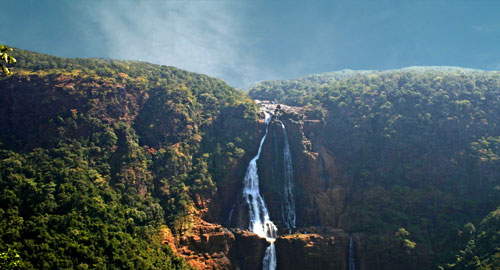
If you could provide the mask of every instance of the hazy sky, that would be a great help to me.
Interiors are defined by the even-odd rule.
[[[296,78],[310,74],[346,69],[390,69],[416,65],[448,65],[491,70],[500,68],[500,1],[469,0],[430,1],[390,0],[312,1],[240,0],[220,1],[92,0],[7,0],[2,2],[0,43],[21,48],[67,57],[101,57],[139,60],[173,66],[218,77],[237,87],[243,87],[260,80]]]

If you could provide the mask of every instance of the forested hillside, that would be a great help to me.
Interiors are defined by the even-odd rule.
[[[11,76],[1,76],[0,84],[0,266],[27,269],[180,269],[189,268],[184,261],[172,253],[168,245],[162,245],[162,232],[167,229],[177,233],[189,227],[194,213],[203,208],[202,199],[217,191],[217,179],[223,180],[227,169],[244,157],[247,149],[253,147],[257,114],[256,105],[243,94],[219,80],[175,68],[138,62],[95,59],[68,59],[19,50],[12,53],[18,60]]]
[[[247,229],[248,210],[242,199],[242,181],[249,161],[255,155],[266,126],[258,118],[258,107],[247,95],[216,79],[170,67],[137,62],[100,59],[65,59],[16,49],[13,54],[18,60],[11,76],[1,75],[0,83],[0,267],[18,269],[192,269],[180,255],[202,269],[252,269],[260,267],[267,243],[256,235],[244,230],[222,228],[221,223]],[[500,73],[453,68],[410,68],[390,71],[346,71],[312,75],[302,79],[261,83],[250,89],[249,96],[295,106],[279,108],[268,126],[269,138],[263,142],[262,157],[258,163],[260,189],[269,208],[270,215],[280,229],[276,247],[279,263],[292,267],[314,265],[347,267],[345,255],[351,252],[349,241],[355,240],[357,269],[484,269],[497,269],[500,265],[500,83]],[[282,220],[282,147],[289,141],[297,219],[297,227],[284,230]],[[231,221],[234,209],[239,218]],[[288,254],[302,254],[290,259]]]
[[[321,120],[322,127],[309,136],[325,145],[328,153],[333,157],[338,176],[337,182],[347,179],[349,192],[337,226],[349,231],[366,235],[374,248],[365,253],[371,269],[409,269],[431,269],[440,266],[446,269],[497,269],[500,261],[498,234],[500,230],[498,208],[500,200],[500,73],[450,68],[411,68],[391,71],[356,72],[348,71],[310,76],[299,80],[263,82],[248,90],[251,98],[273,100],[294,106],[306,106],[308,118]]]

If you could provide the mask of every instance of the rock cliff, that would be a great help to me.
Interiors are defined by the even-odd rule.
[[[304,270],[309,269],[347,269],[347,265],[348,249],[350,236],[341,229],[324,228],[314,227],[300,228],[300,232],[280,237],[276,241],[278,265],[278,269]]]
[[[350,235],[340,228],[342,217],[349,190],[349,179],[340,173],[334,158],[318,135],[325,123],[321,118],[301,108],[282,105],[282,110],[275,116],[270,124],[268,137],[264,143],[263,151],[258,163],[261,191],[270,211],[271,218],[280,229],[276,243],[278,269],[346,269]],[[179,242],[181,253],[194,265],[200,269],[260,269],[262,260],[267,243],[252,233],[244,230],[248,227],[248,207],[241,197],[241,183],[248,161],[227,174],[231,175],[218,190],[213,203],[209,205],[208,213],[218,213],[219,219],[214,221],[229,227],[242,229],[227,229],[217,225],[200,224]],[[284,179],[283,158],[284,137],[281,122],[286,126],[294,170],[294,190],[297,209],[297,229],[291,235],[285,227],[282,213],[283,205],[283,183]],[[267,110],[275,111],[276,105],[266,104]],[[264,127],[262,122],[262,127],[256,128],[263,131]],[[356,243],[361,241],[357,235]],[[209,244],[208,240],[216,242]],[[231,198],[234,203],[230,206]]]
[[[270,123],[268,136],[264,143],[258,166],[260,180],[260,188],[270,213],[271,219],[279,228],[279,236],[276,240],[276,246],[278,269],[348,269],[349,241],[352,236],[354,243],[353,253],[357,270],[374,269],[388,269],[387,258],[392,256],[394,261],[391,267],[399,265],[403,262],[425,265],[427,263],[411,257],[399,245],[393,234],[380,237],[368,234],[354,232],[352,224],[356,224],[354,209],[347,208],[355,193],[353,176],[342,166],[346,163],[337,160],[338,155],[328,143],[329,134],[332,130],[324,119],[322,113],[309,108],[283,106]],[[215,223],[200,222],[187,234],[181,237],[177,242],[177,251],[198,269],[261,269],[265,249],[268,244],[265,240],[248,231],[248,207],[241,195],[241,185],[248,161],[256,153],[247,153],[247,159],[241,159],[239,163],[226,172],[224,181],[219,181],[217,192],[206,206],[205,219]],[[284,186],[284,164],[283,149],[285,144],[281,122],[286,126],[294,171],[293,180],[297,219],[296,228],[291,230],[286,229],[283,214]],[[265,130],[264,122],[255,127],[255,146]],[[266,104],[267,110],[274,111],[277,105]],[[385,249],[378,248],[384,244],[388,244]]]
[[[170,245],[176,252],[187,260],[189,264],[198,269],[209,270],[233,270],[237,269],[246,270],[257,270],[262,268],[262,260],[264,256],[265,249],[268,244],[265,239],[261,238],[255,234],[245,230],[224,228],[220,225],[206,222],[202,220],[198,220],[196,224],[182,235],[177,237],[164,237],[164,243]],[[164,234],[168,236],[169,232]]]
[[[325,123],[315,115],[309,115],[300,107],[283,106],[281,115],[274,119],[270,126],[270,139],[266,140],[263,148],[268,150],[263,152],[259,168],[259,174],[269,181],[262,181],[261,188],[265,198],[269,205],[272,218],[282,227],[281,204],[283,200],[283,136],[280,121],[284,124],[287,130],[294,171],[294,180],[297,210],[297,226],[301,227],[318,225],[330,227],[341,227],[342,215],[348,195],[350,181],[349,177],[341,174],[333,154],[328,150],[319,134]]]

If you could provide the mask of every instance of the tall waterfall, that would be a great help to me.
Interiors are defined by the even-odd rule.
[[[257,161],[260,156],[263,144],[268,133],[268,129],[271,116],[265,112],[266,131],[260,142],[260,143],[257,155],[251,160],[247,169],[244,179],[244,184],[243,195],[249,207],[249,229],[261,237],[265,237],[271,244],[266,250],[263,262],[264,270],[272,270],[276,269],[276,252],[274,244],[274,241],[277,235],[277,228],[273,222],[270,219],[268,210],[259,190],[259,180],[257,166]]]
[[[356,270],[355,264],[354,245],[352,236],[351,235],[349,242],[348,259],[348,270]]]
[[[290,231],[295,228],[296,219],[295,202],[293,194],[293,169],[291,157],[289,144],[286,130],[285,125],[281,122],[285,144],[284,149],[284,198],[282,206],[282,213],[285,224]]]

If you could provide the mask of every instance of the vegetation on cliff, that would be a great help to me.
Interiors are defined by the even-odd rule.
[[[349,231],[366,233],[378,248],[370,251],[371,265],[383,265],[387,269],[398,269],[402,264],[409,269],[429,269],[437,265],[455,265],[456,269],[485,269],[489,266],[498,264],[498,249],[500,245],[495,236],[500,230],[495,209],[500,205],[500,117],[500,73],[449,68],[445,69],[412,69],[378,72],[344,72],[319,75],[297,80],[266,82],[257,85],[248,91],[252,98],[274,100],[292,105],[308,106],[310,115],[325,122],[320,130],[315,130],[315,136],[320,137],[335,160],[340,177],[352,179],[341,226]],[[477,232],[464,232],[463,226],[469,223],[478,228]],[[398,232],[401,227],[408,233],[403,240]]]
[[[478,230],[472,223],[466,224],[459,232],[464,244],[459,252],[455,256],[455,260],[451,263],[446,264],[442,269],[467,270],[471,269],[475,270],[500,269],[500,249],[499,251],[500,241],[499,235],[500,229],[500,209],[497,209],[488,214],[479,224]]]
[[[65,59],[16,49],[15,56],[19,63],[14,74],[0,79],[0,250],[3,266],[13,263],[27,268],[48,269],[183,269],[188,267],[184,261],[173,254],[167,245],[162,245],[158,231],[165,226],[178,233],[189,226],[191,215],[199,210],[204,198],[216,192],[219,179],[224,179],[225,168],[245,156],[246,151],[253,146],[255,121],[257,117],[256,105],[247,97],[219,80],[175,68],[138,62],[97,59]],[[228,161],[221,165],[220,160]]]
[[[238,184],[235,169],[249,159],[261,135],[256,127],[257,107],[249,98],[219,80],[169,67],[138,62],[97,59],[65,59],[16,49],[17,64],[14,75],[0,78],[0,266],[14,268],[59,269],[184,269],[190,267],[164,244],[160,231],[167,227],[178,234],[190,227],[192,215],[200,215],[209,198],[233,203]],[[410,69],[380,72],[344,72],[313,75],[304,79],[261,83],[248,92],[253,98],[274,100],[291,105],[305,106],[307,118],[320,121],[310,122],[308,134],[290,134],[290,138],[313,135],[321,140],[336,167],[339,183],[348,183],[348,192],[336,225],[363,238],[364,261],[375,269],[430,269],[436,265],[446,269],[491,269],[498,267],[499,257],[500,151],[500,73],[450,69]],[[319,221],[308,223],[302,219],[302,226],[321,225]],[[224,194],[213,195],[224,188]],[[317,209],[330,209],[321,204]]]
[[[0,44],[0,73],[2,72],[8,75],[12,74],[8,66],[15,64],[17,62],[15,58],[13,56],[9,55],[13,50],[13,49]]]

